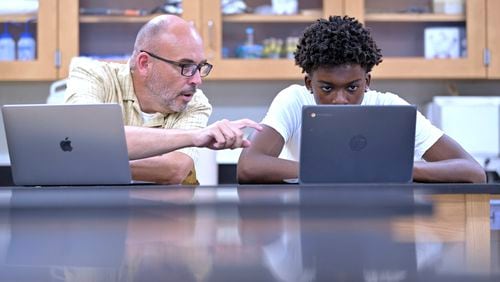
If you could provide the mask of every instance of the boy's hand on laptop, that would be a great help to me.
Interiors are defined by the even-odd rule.
[[[250,146],[250,141],[244,138],[244,134],[243,129],[248,127],[258,130],[262,130],[262,126],[255,122],[249,119],[243,119],[232,121],[225,119],[223,119],[212,124],[203,129],[197,130],[193,138],[193,142],[196,147],[205,147],[216,150],[243,148]]]

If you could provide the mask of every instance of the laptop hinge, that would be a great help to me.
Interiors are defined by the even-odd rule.
[[[55,66],[58,70],[61,66],[61,52],[58,48],[55,52],[54,58]]]

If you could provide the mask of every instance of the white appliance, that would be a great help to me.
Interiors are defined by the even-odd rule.
[[[500,172],[500,96],[435,96],[432,102],[428,104],[427,111],[427,116],[432,123],[441,129],[459,143],[484,166],[487,171],[493,171]]]

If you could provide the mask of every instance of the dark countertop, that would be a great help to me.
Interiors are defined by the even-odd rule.
[[[409,197],[433,194],[500,194],[500,183],[494,184],[438,184],[413,183],[409,184],[353,184],[309,185],[235,185],[201,186],[151,185],[83,186],[56,186],[48,187],[6,186],[0,188],[0,194],[12,195],[12,201],[0,201],[0,207],[9,207],[13,208],[45,206],[54,207],[74,206],[107,207],[117,206],[126,207],[149,205],[239,205],[295,205],[299,206],[336,205],[344,205],[357,204],[362,200],[366,204],[377,205],[376,199],[384,199],[385,204],[392,199],[399,201],[401,197]],[[282,202],[281,198],[294,194],[293,201]],[[138,194],[143,195],[148,194],[157,196],[154,197],[133,197]],[[349,200],[356,198],[356,202],[350,203]]]
[[[231,185],[194,187],[150,185],[88,187],[1,187],[0,192],[0,281],[500,281],[500,232],[495,228],[499,226],[494,212],[497,207],[490,200],[500,189],[500,185],[446,184],[364,184],[312,186],[284,185]]]

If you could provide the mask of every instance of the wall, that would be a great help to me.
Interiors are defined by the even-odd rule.
[[[17,82],[0,82],[0,105],[22,103],[44,103],[49,92],[50,84],[45,82],[25,82],[21,83]],[[5,136],[2,116],[0,114],[0,165],[8,164],[8,154]]]

